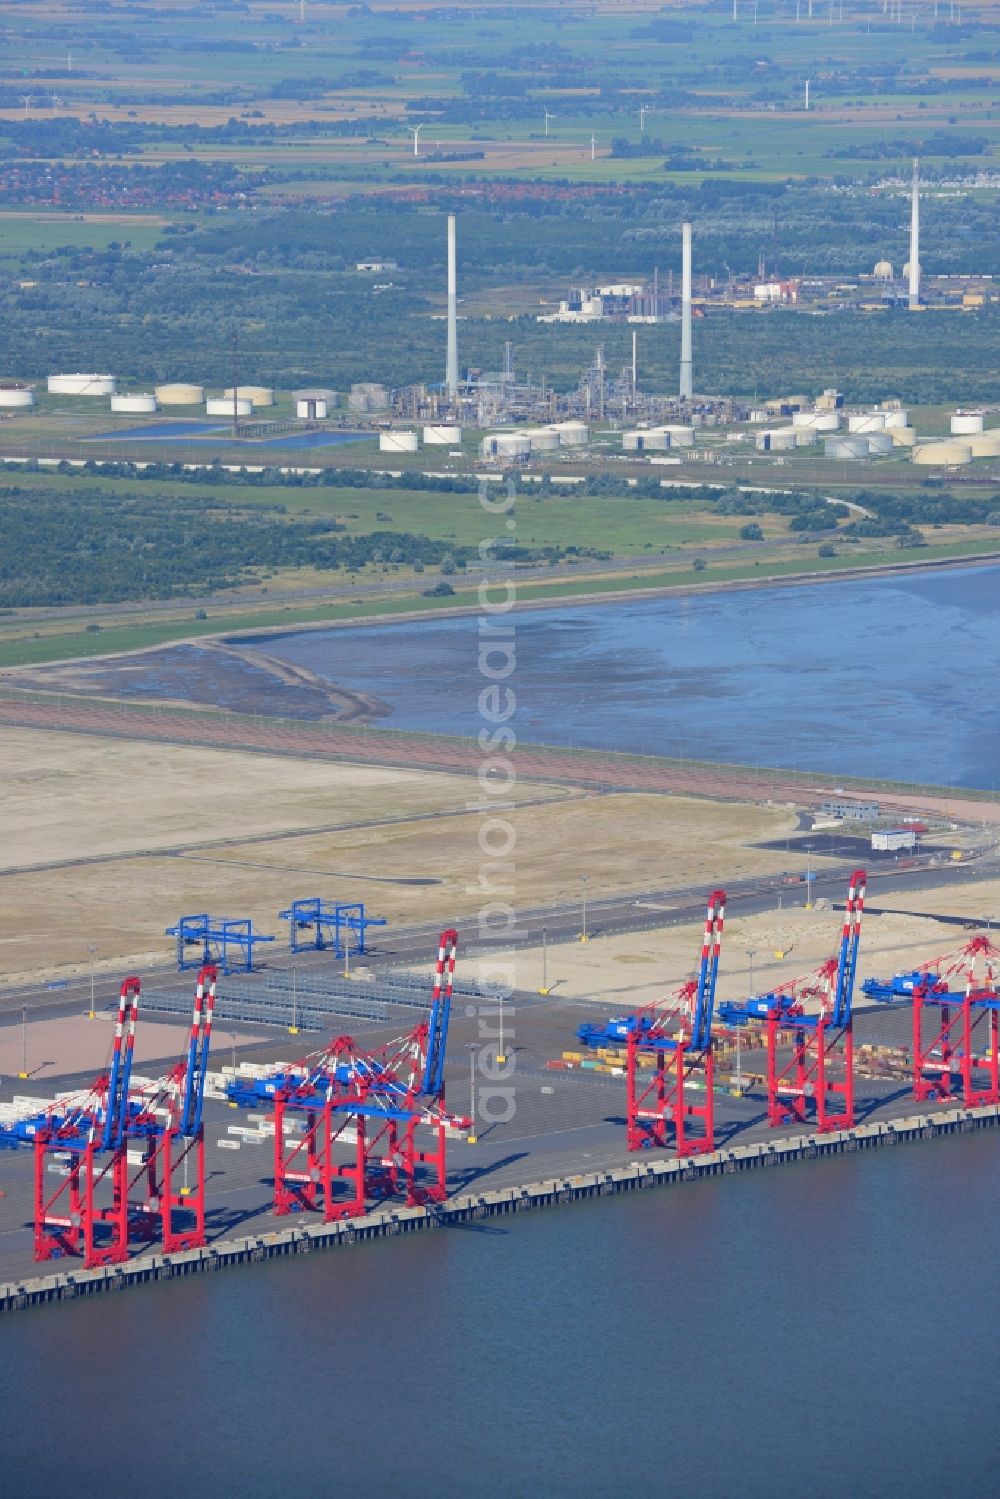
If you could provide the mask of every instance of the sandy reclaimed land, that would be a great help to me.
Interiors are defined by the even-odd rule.
[[[43,1093],[48,1078],[90,1071],[95,1075],[110,1064],[115,1016],[99,1010],[93,1022],[84,1014],[51,1020],[30,1022],[25,1028],[23,1041],[21,1024],[0,1027],[0,1076],[17,1079],[22,1069],[26,1041],[28,1079],[20,1081],[16,1091],[26,1094]],[[134,1064],[141,1072],[155,1062],[169,1066],[180,1059],[187,1043],[189,1027],[183,1024],[172,1025],[141,1018],[136,1030]],[[217,1027],[216,1050],[222,1047],[227,1052],[232,1043],[232,1033],[227,1027]],[[235,1043],[241,1045],[260,1039],[238,1032]],[[162,1067],[157,1067],[153,1074],[158,1076]]]
[[[547,980],[553,996],[591,1000],[615,1014],[664,998],[695,973],[702,936],[701,922],[633,935],[592,938],[587,944],[548,945]],[[812,971],[838,950],[843,917],[841,911],[789,907],[748,917],[727,917],[720,968],[718,999],[745,999],[749,991],[749,951],[753,952],[753,991],[759,994]],[[884,978],[959,950],[973,933],[938,923],[916,913],[909,915],[864,916],[857,983],[869,977]],[[884,900],[889,907],[912,905],[921,910],[976,917],[991,909],[1000,911],[1000,881],[934,888]],[[542,987],[542,951],[534,947],[519,950],[513,958],[516,987],[534,990]]]
[[[286,937],[276,914],[294,899],[318,895],[333,900],[365,900],[370,912],[404,923],[458,919],[479,907],[478,878],[485,861],[479,847],[480,816],[466,813],[458,816],[339,830],[164,856],[153,853],[125,859],[7,875],[0,883],[5,919],[0,930],[0,974],[6,981],[43,974],[48,978],[86,971],[88,944],[96,944],[100,966],[128,961],[139,966],[170,959],[172,947],[163,930],[183,914],[208,910],[217,915],[251,916],[262,931]],[[513,904],[561,903],[580,898],[580,873],[587,870],[589,897],[781,870],[789,855],[752,847],[759,840],[779,838],[796,820],[789,810],[644,794],[577,794],[505,813],[515,836],[513,855],[504,865]],[[214,803],[208,800],[198,832],[206,840],[215,828]],[[297,773],[303,762],[267,761],[284,777]],[[457,780],[463,804],[473,783]],[[415,781],[452,780],[428,775]]]
[[[5,728],[0,730],[0,870],[101,855],[183,848],[199,843],[370,819],[460,809],[475,796],[475,783],[461,776],[376,766],[323,763],[250,753],[105,739],[92,736]],[[539,794],[522,788],[519,795]]]

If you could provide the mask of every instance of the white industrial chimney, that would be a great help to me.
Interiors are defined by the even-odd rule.
[[[908,297],[909,310],[918,310],[920,306],[919,222],[919,186],[918,159],[913,160],[912,186]]]
[[[446,387],[449,400],[453,402],[457,399],[458,389],[457,322],[456,221],[455,215],[449,213],[447,221],[447,344]]]
[[[679,392],[680,400],[690,400],[693,394],[692,369],[691,314],[692,290],[692,268],[691,223],[683,223],[682,228],[682,313]]]

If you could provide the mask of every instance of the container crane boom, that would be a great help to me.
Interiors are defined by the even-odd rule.
[[[199,972],[196,986],[193,1015],[185,1075],[183,1096],[179,1125],[180,1133],[187,1137],[197,1135],[202,1127],[204,1093],[209,1059],[212,1025],[216,995],[217,969],[214,965],[205,965]]]
[[[690,1047],[695,1050],[703,1051],[710,1047],[724,919],[726,896],[724,890],[714,890],[709,897],[704,936],[693,1008]]]
[[[440,936],[428,1028],[423,1085],[424,1094],[439,1098],[443,1090],[445,1058],[457,952],[458,935],[456,929],[446,929]]]
[[[832,1024],[838,1027],[847,1025],[851,1019],[867,877],[865,870],[859,869],[854,872],[851,878],[845,909],[845,917],[840,948],[831,1017]]]
[[[101,1142],[101,1150],[119,1149],[126,1134],[130,1082],[140,987],[140,979],[130,975],[121,983],[113,1049],[112,1064],[108,1084]]]

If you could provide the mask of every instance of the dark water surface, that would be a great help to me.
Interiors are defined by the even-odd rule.
[[[517,668],[510,681],[517,694],[516,731],[523,740],[986,788],[995,783],[1000,750],[1000,571],[995,565],[835,583],[523,611],[515,613]],[[481,726],[476,702],[484,681],[477,672],[478,619],[470,617],[269,637],[263,649],[344,685],[373,694],[393,705],[388,727],[474,734]]]
[[[261,1499],[287,1494],[399,1496],[714,1496],[858,1499],[993,1495],[1000,1456],[997,1243],[1000,1233],[1000,1138],[993,1131],[558,1209],[199,1278],[10,1316],[0,1329],[0,1445],[5,1499],[61,1492],[78,1495]]]

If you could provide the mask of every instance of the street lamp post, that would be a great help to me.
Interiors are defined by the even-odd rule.
[[[547,974],[547,931],[544,926],[542,929],[542,985],[539,991],[540,994],[545,995],[549,994],[549,988]]]
[[[21,1028],[22,1050],[22,1067],[19,1073],[19,1078],[24,1079],[28,1077],[27,1054],[27,1006],[22,1006],[22,1024]]]
[[[587,892],[588,876],[585,874],[581,876],[582,897],[581,902],[581,931],[580,940],[583,944],[588,942],[587,921]]]
[[[90,1006],[88,1019],[93,1020],[95,1017],[95,969],[94,969],[96,949],[96,945],[90,945],[88,950],[90,954]]]

